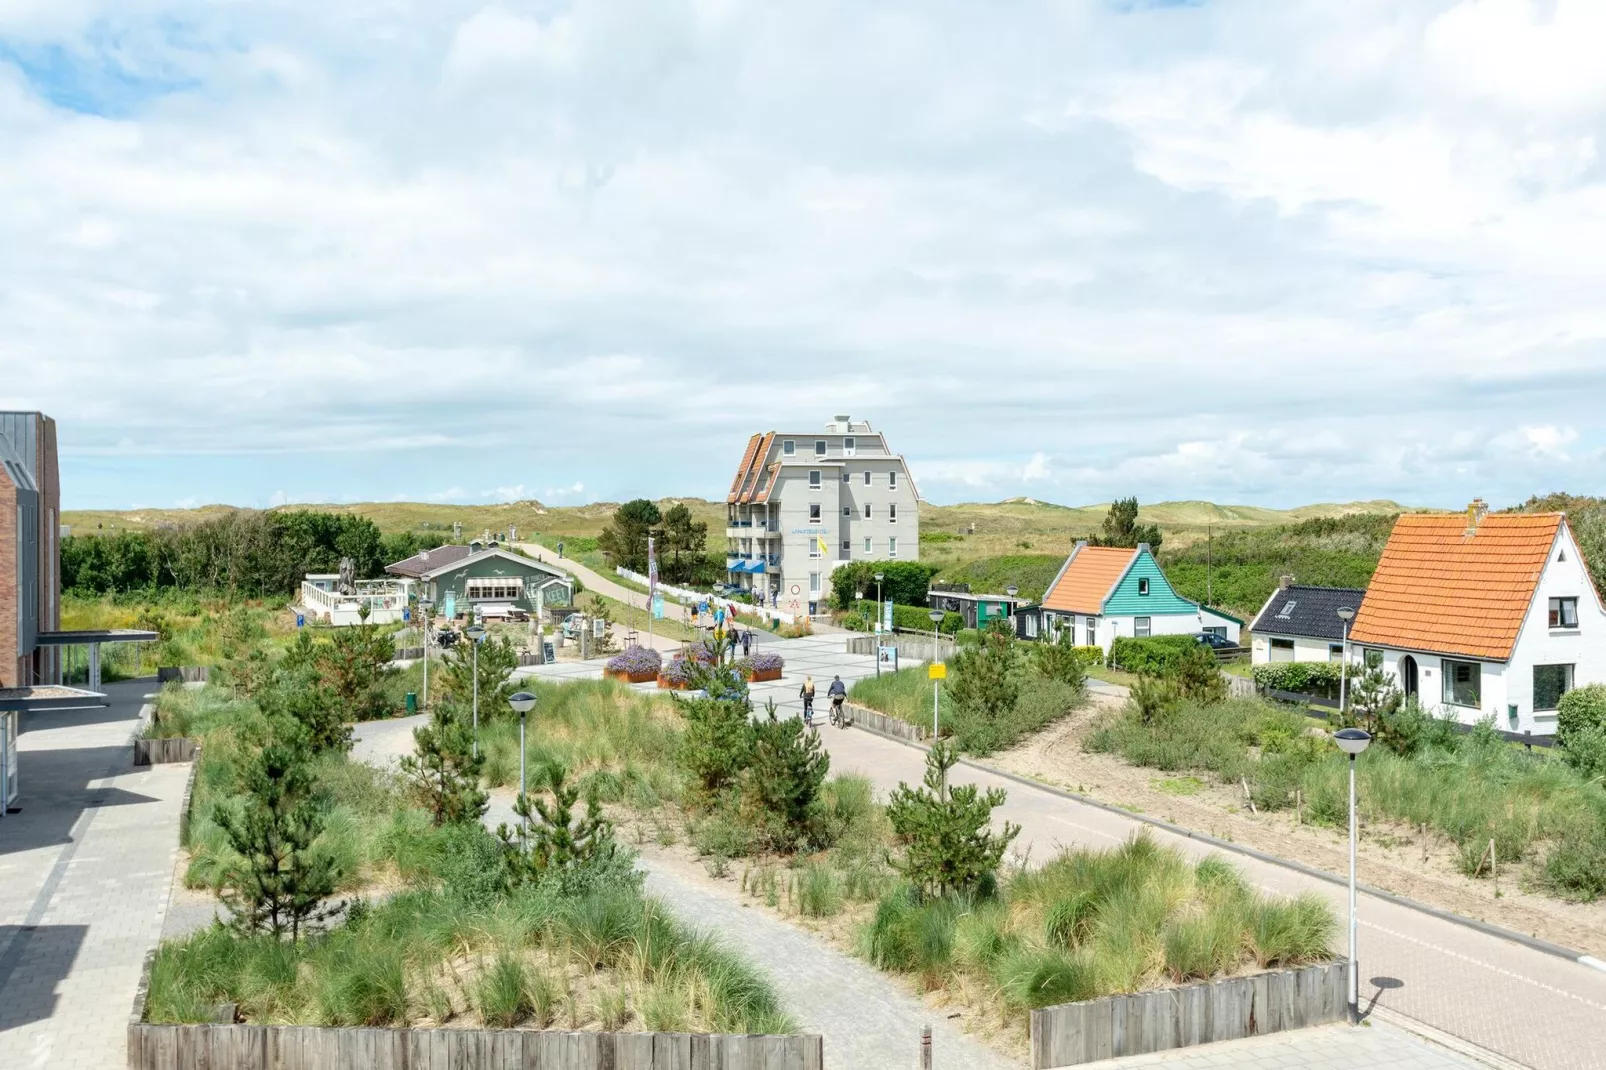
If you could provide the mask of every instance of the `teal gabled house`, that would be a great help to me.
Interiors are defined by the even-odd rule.
[[[1239,642],[1243,621],[1180,596],[1168,581],[1146,543],[1133,548],[1100,547],[1078,542],[1037,607],[1017,612],[1017,632],[1026,638],[1055,638],[1070,628],[1078,645],[1098,646],[1108,652],[1115,638],[1208,633],[1220,635],[1235,645]]]

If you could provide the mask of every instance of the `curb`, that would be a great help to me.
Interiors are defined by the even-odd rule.
[[[966,757],[960,757],[960,764],[1098,809],[1149,825],[1179,836],[1310,876],[1344,888],[1349,887],[1347,878],[1295,861],[1286,859],[1129,810],[1009,772]],[[1606,962],[1576,950],[1480,920],[1467,917],[1357,881],[1357,891],[1494,937],[1510,941],[1591,969],[1606,972]],[[853,727],[921,751],[929,750],[927,746],[853,724]]]

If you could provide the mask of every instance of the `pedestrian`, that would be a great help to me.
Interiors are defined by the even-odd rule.
[[[806,724],[812,726],[813,702],[815,694],[815,685],[810,675],[806,675],[800,690],[800,695],[803,701],[803,715]]]
[[[743,656],[746,657],[750,655],[752,642],[752,633],[750,629],[742,632],[741,637],[741,644]]]

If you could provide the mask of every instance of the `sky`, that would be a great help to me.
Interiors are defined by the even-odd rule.
[[[1273,506],[1379,498],[1432,507],[1606,490],[1606,63],[1606,4],[1595,0],[1062,0],[1052,3],[459,0],[0,0],[0,407],[42,409],[57,418],[66,508],[375,500],[578,502],[724,493],[752,431],[814,429],[841,412],[884,430],[930,500],[1208,500]]]

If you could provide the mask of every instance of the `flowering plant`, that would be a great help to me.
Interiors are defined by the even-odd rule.
[[[658,651],[638,646],[634,646],[609,659],[606,665],[606,671],[631,675],[656,674],[661,670],[662,658]]]
[[[781,670],[784,666],[784,660],[781,655],[771,652],[758,652],[743,661],[751,671],[762,672]]]
[[[667,667],[663,670],[662,674],[666,681],[672,684],[687,685],[691,684],[696,668],[695,662],[678,655],[672,659]]]

